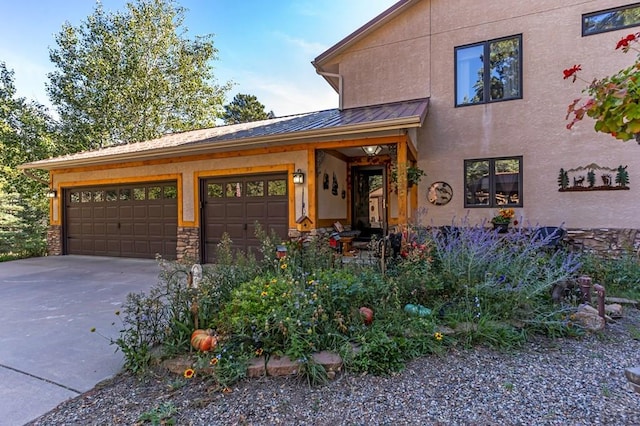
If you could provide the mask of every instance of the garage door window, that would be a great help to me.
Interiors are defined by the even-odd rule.
[[[222,185],[217,183],[209,183],[207,186],[207,191],[208,197],[213,198],[222,198],[223,194],[222,187]]]
[[[161,198],[162,190],[162,189],[163,188],[154,186],[155,187],[149,187],[148,190],[148,199],[151,200],[156,200]]]
[[[257,181],[255,182],[247,182],[247,187],[246,191],[248,197],[260,197],[264,196],[264,182],[262,181]]]
[[[145,200],[146,198],[146,192],[144,188],[134,188],[133,192],[134,196],[134,200],[139,201]]]
[[[268,182],[268,195],[271,196],[282,196],[286,195],[286,181],[284,180],[272,180]]]
[[[177,191],[175,186],[165,186],[164,189],[164,198],[167,199],[173,199],[177,198]]]
[[[132,196],[132,192],[131,189],[121,189],[120,192],[120,200],[122,201],[126,201],[131,200]]]
[[[232,183],[227,183],[225,193],[227,198],[232,198],[236,197],[237,198],[242,197],[242,182],[234,182]]]

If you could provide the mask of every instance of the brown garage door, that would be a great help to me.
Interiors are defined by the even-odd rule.
[[[156,254],[161,254],[164,258],[175,259],[176,255],[177,227],[177,194],[175,182],[165,182],[69,189],[65,191],[65,253],[70,254],[146,258],[154,258]]]
[[[208,263],[215,263],[215,256],[216,246],[220,241],[223,234],[227,233],[232,241],[234,250],[251,251],[257,254],[260,244],[255,235],[255,223],[259,223],[265,231],[269,232],[273,231],[284,240],[288,235],[288,211],[287,174],[274,174],[272,175],[256,175],[206,179],[201,182],[203,204],[202,208],[203,238],[203,260]]]

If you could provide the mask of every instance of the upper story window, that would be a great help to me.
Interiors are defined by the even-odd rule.
[[[522,98],[522,55],[521,51],[522,39],[521,35],[517,35],[455,48],[455,86],[456,106],[470,105]]]
[[[640,3],[635,3],[630,5],[599,11],[582,15],[582,35],[585,36],[637,26],[640,26]]]
[[[523,184],[522,175],[522,156],[514,157],[493,158],[464,160],[464,176],[465,194],[464,207],[519,207],[523,206],[522,193]]]

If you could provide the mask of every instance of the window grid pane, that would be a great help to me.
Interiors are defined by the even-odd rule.
[[[487,41],[472,46],[458,47],[455,50],[455,105],[460,106],[522,98],[521,35],[506,38]]]
[[[475,160],[465,160],[464,165],[465,197],[465,207],[522,207],[522,157],[481,159]]]
[[[640,26],[640,3],[627,6],[583,15],[582,24],[582,30],[583,36],[585,36],[632,27]]]

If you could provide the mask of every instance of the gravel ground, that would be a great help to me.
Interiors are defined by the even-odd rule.
[[[168,403],[176,408],[173,418],[178,425],[493,425],[640,425],[640,394],[631,391],[624,376],[624,368],[640,365],[640,310],[627,308],[625,318],[609,325],[604,333],[576,339],[536,339],[517,351],[505,353],[483,348],[450,351],[443,357],[425,357],[409,364],[403,373],[387,377],[343,373],[326,386],[311,388],[296,378],[267,378],[247,380],[235,385],[230,393],[221,393],[211,382],[195,377],[178,390],[171,390],[169,384],[176,376],[158,374],[142,380],[124,373],[65,403],[29,425],[127,425],[142,424],[140,416]]]

